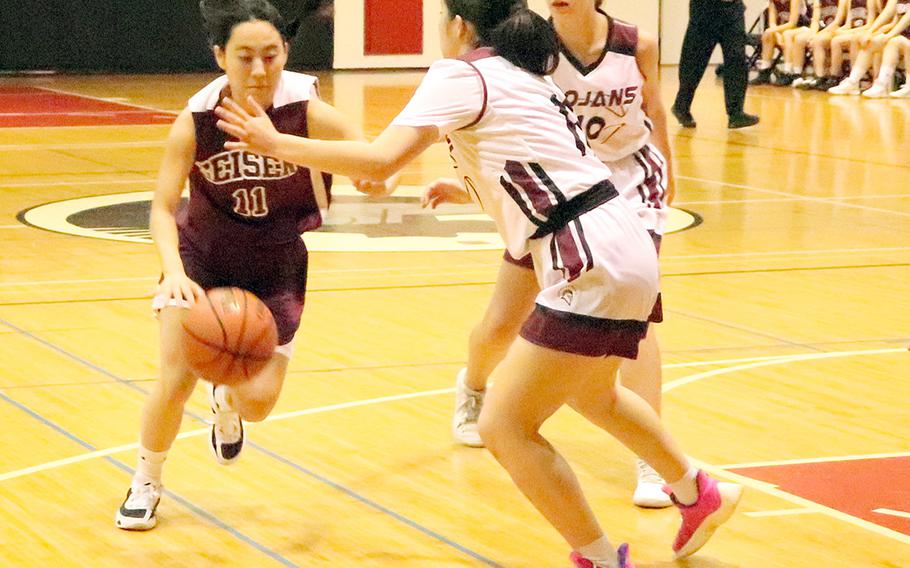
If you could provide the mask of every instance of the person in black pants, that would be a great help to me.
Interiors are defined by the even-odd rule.
[[[748,67],[745,52],[745,7],[742,0],[690,0],[690,18],[683,44],[679,69],[679,90],[672,108],[673,113],[683,127],[693,128],[697,125],[690,111],[695,91],[704,74],[715,46],[719,43],[722,47],[724,66],[723,79],[726,108],[729,120],[728,128],[740,128],[754,125],[759,122],[759,117],[745,113],[743,109],[747,85]]]

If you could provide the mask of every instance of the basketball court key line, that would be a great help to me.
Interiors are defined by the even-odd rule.
[[[466,547],[457,543],[430,529],[360,494],[353,490],[298,464],[291,460],[256,443],[248,443],[251,447],[264,454],[307,475],[312,478],[335,489],[355,498],[362,503],[428,536],[478,560],[492,567],[503,568],[501,565]],[[39,343],[72,360],[113,379],[118,383],[147,396],[149,392],[141,387],[122,378],[115,374],[15,325],[0,317],[0,324],[7,326],[22,335]],[[204,419],[194,412],[185,410],[184,414],[200,422],[206,423]],[[106,456],[105,459],[116,461]],[[86,444],[86,447],[95,448]]]

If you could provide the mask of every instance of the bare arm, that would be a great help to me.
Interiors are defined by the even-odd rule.
[[[651,140],[666,159],[668,176],[667,185],[667,204],[672,203],[675,196],[675,180],[673,175],[672,156],[668,135],[666,110],[661,98],[659,78],[658,74],[659,64],[659,52],[658,43],[655,37],[640,31],[637,53],[636,57],[639,69],[644,78],[642,94],[644,109],[652,124]]]
[[[315,97],[310,99],[307,109],[307,118],[310,137],[323,140],[338,140],[363,141],[364,137],[359,127],[346,118],[338,109]],[[372,181],[358,178],[352,180],[353,185],[360,191],[371,195],[388,195],[398,186],[399,176],[392,176],[388,179]]]
[[[192,303],[193,299],[204,294],[200,288],[186,276],[183,264],[179,254],[178,236],[175,213],[181,199],[182,190],[193,165],[196,147],[195,130],[192,115],[188,109],[184,109],[177,118],[171,129],[158,176],[150,213],[150,229],[158,254],[162,269],[163,279],[159,287],[159,293]]]
[[[885,28],[892,24],[895,18],[897,0],[888,0],[883,9],[873,21],[870,28],[869,33],[870,35],[877,31],[887,31]]]
[[[851,2],[851,0],[839,0],[837,12],[834,21],[823,31],[833,34],[839,30],[842,26],[849,26],[849,13]]]
[[[901,17],[893,26],[888,32],[885,36],[888,40],[892,39],[896,37],[902,33],[906,29],[910,26],[910,9],[901,16]]]
[[[809,28],[811,32],[815,33],[819,31],[821,24],[821,10],[820,6],[816,5],[815,9],[813,9],[812,17],[810,23]]]
[[[410,127],[389,126],[372,142],[315,140],[277,132],[268,117],[255,101],[250,99],[251,108],[257,109],[255,115],[250,115],[230,99],[224,99],[222,105],[216,111],[220,119],[217,125],[238,140],[226,143],[224,147],[234,150],[244,150],[266,155],[313,169],[347,176],[355,179],[384,180],[392,175],[434,143],[440,137],[436,126]]]
[[[777,33],[789,29],[795,28],[799,18],[800,4],[800,0],[790,0],[790,9],[788,21],[784,23],[770,26],[766,31]],[[769,3],[769,22],[776,22],[777,18],[776,9],[773,3]]]

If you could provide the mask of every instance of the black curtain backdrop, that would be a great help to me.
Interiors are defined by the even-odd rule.
[[[196,0],[0,0],[0,71],[9,72],[35,71],[137,73],[151,72],[208,71],[217,69],[207,42]],[[308,4],[315,3],[323,7],[303,18],[300,32],[292,44],[288,69],[331,69],[333,50],[331,0],[271,0],[288,19],[297,18]]]

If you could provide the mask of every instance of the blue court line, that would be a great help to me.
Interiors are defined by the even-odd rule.
[[[248,442],[248,445],[270,457],[332,488],[342,492],[364,504],[391,517],[396,520],[491,567],[506,568],[501,564],[451,540],[444,536],[362,495],[351,489],[317,473],[256,443]],[[0,317],[0,323],[64,356],[104,375],[123,385],[148,396],[148,391],[91,362],[60,347],[13,324]],[[95,449],[63,430],[46,421],[44,422],[88,448]],[[186,410],[183,413],[205,424],[205,419],[193,412]],[[110,457],[105,457],[119,466],[126,467],[127,471],[132,472],[128,467]],[[0,396],[12,403],[19,405],[0,392]],[[237,532],[238,538],[245,540],[242,534]],[[224,525],[229,531],[234,532],[230,527]],[[213,517],[215,524],[221,523]],[[32,414],[43,421],[39,415]],[[250,541],[255,545],[255,541]]]
[[[164,493],[194,513],[280,563],[290,568],[301,568],[278,553],[241,532],[185,498],[166,489]],[[15,407],[74,442],[91,451],[96,451],[97,448],[19,402],[7,396],[4,392],[0,391],[0,398]],[[104,459],[132,476],[135,471],[119,460],[106,456]]]

